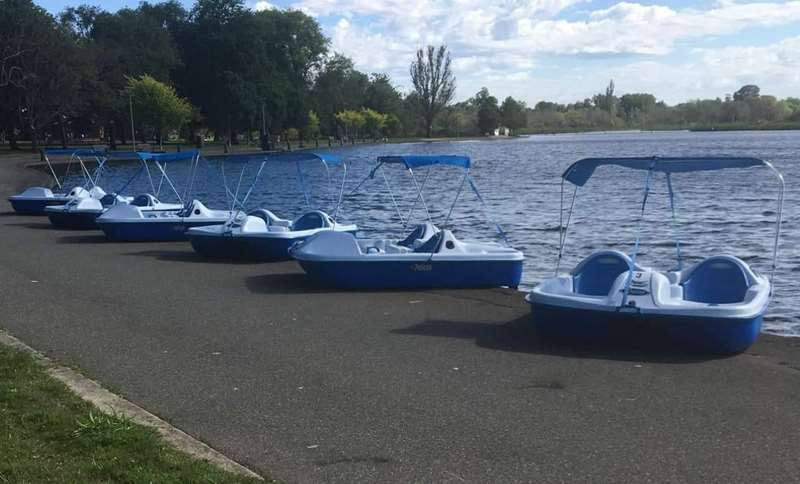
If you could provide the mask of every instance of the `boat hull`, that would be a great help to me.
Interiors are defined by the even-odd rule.
[[[67,199],[63,198],[30,199],[24,199],[9,197],[9,202],[16,213],[22,215],[46,215],[45,208],[49,206],[63,205]]]
[[[226,221],[217,219],[177,220],[150,222],[112,222],[100,220],[97,225],[104,233],[109,240],[119,242],[146,242],[169,241],[183,241],[188,240],[186,232],[189,228],[220,224]]]
[[[506,286],[516,288],[519,284],[522,272],[522,260],[502,261],[338,261],[333,262],[323,261],[300,260],[298,261],[309,277],[322,284],[347,289],[420,289],[443,288],[478,288]]]
[[[533,323],[538,334],[546,338],[566,342],[634,345],[638,344],[653,345],[672,350],[725,354],[741,353],[752,345],[760,333],[764,315],[748,318],[724,318],[616,312],[564,307],[538,303],[534,301],[531,305]]]
[[[52,226],[59,228],[77,230],[89,230],[98,228],[95,221],[101,212],[80,212],[58,211],[47,211],[46,213]]]

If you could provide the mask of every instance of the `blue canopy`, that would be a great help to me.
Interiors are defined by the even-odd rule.
[[[621,157],[617,158],[585,158],[574,163],[563,173],[562,178],[578,186],[583,186],[593,174],[597,167],[605,165],[615,165],[627,168],[643,170],[650,170],[668,173],[716,170],[735,168],[743,168],[755,166],[770,166],[764,161],[756,158],[736,157],[640,157]]]
[[[55,156],[64,155],[73,156],[71,155],[82,156],[100,156],[105,154],[105,149],[91,148],[87,148],[73,147],[75,148],[44,149],[43,151],[45,155],[53,155]]]
[[[403,163],[409,169],[417,167],[432,165],[450,165],[466,169],[470,169],[470,158],[466,156],[450,155],[396,155],[392,156],[382,156],[378,157],[378,163]]]
[[[264,153],[241,153],[237,154],[217,155],[206,157],[209,159],[226,161],[235,162],[241,162],[246,163],[252,161],[265,161],[268,156]]]
[[[318,160],[329,165],[339,166],[343,164],[343,160],[338,156],[330,153],[304,151],[300,152],[290,152],[267,155],[267,161],[285,161],[296,162],[314,160]]]
[[[169,153],[142,153],[142,158],[147,160],[160,161],[160,162],[173,161],[190,160],[194,158],[199,155],[199,151],[195,150],[188,150],[190,151],[185,151]]]
[[[130,160],[137,160],[145,158],[145,156],[150,154],[146,152],[124,151],[111,151],[106,154],[109,159]]]

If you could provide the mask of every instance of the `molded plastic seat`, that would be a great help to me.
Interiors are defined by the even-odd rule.
[[[131,203],[131,205],[142,207],[147,207],[156,205],[159,202],[152,195],[148,194],[139,194]]]
[[[444,238],[444,232],[438,231],[425,242],[414,249],[414,252],[421,253],[437,253],[439,250],[442,242]]]
[[[432,223],[425,223],[423,224],[418,224],[408,236],[401,241],[397,242],[397,245],[413,249],[416,241],[423,243],[427,241],[440,231]]]
[[[104,195],[100,200],[101,204],[103,207],[107,207],[115,204],[117,198],[116,194],[112,193],[111,193]]]
[[[751,279],[748,275],[749,269],[744,262],[737,258],[730,256],[715,256],[706,259],[689,269],[681,284],[684,289],[684,299],[688,301],[712,304],[722,304],[743,302],[746,294],[751,284]]]
[[[620,274],[630,270],[632,263],[631,259],[625,254],[618,251],[600,251],[592,254],[585,259],[572,271],[574,292],[579,294],[593,296],[604,296],[608,295],[613,284]]]
[[[330,226],[327,215],[319,211],[312,211],[304,214],[294,221],[291,228],[295,231],[300,231],[324,228]]]

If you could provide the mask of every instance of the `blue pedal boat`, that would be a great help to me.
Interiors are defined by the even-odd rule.
[[[448,166],[460,168],[464,173],[447,217],[442,225],[446,226],[464,185],[468,182],[480,201],[484,202],[469,174],[470,158],[463,156],[449,156],[406,155],[379,157],[377,164],[370,174],[370,179],[382,166],[399,164],[408,170],[417,189],[417,201],[421,201],[428,215],[428,222],[415,226],[404,240],[380,239],[376,240],[358,239],[352,234],[332,231],[321,232],[291,247],[290,253],[312,279],[326,285],[348,289],[410,289],[443,288],[518,287],[521,277],[524,257],[521,251],[493,242],[467,242],[458,240],[450,230],[440,229],[433,224],[422,194],[422,187],[417,182],[413,169],[421,167]],[[407,226],[413,212],[413,206],[405,220],[395,204],[403,225]],[[505,233],[496,225],[501,236],[505,239]]]
[[[172,241],[187,240],[186,232],[189,228],[224,223],[237,213],[232,210],[211,210],[198,200],[186,198],[191,192],[198,165],[201,158],[199,151],[186,151],[175,153],[152,155],[147,159],[152,159],[163,177],[181,203],[179,209],[160,209],[156,207],[143,207],[131,204],[116,204],[95,219],[96,226],[101,229],[109,240],[119,242]],[[190,160],[192,166],[183,197],[178,193],[171,180],[167,175],[164,166],[167,161]]]
[[[29,187],[19,194],[7,197],[15,212],[21,215],[45,215],[45,208],[54,205],[62,205],[73,199],[90,196],[90,188],[95,186],[95,178],[87,168],[84,158],[93,158],[97,165],[94,171],[98,173],[102,166],[105,158],[105,150],[90,148],[68,148],[66,149],[48,149],[42,150],[42,158],[46,164],[53,181],[51,187]],[[60,177],[57,175],[50,158],[63,157],[68,157],[64,174]],[[65,185],[73,180],[71,169],[76,163],[79,167],[75,176],[80,176],[83,183],[70,189],[66,189]]]
[[[196,252],[210,258],[247,260],[263,262],[290,260],[289,247],[296,243],[322,231],[341,231],[355,234],[359,228],[355,225],[337,223],[334,217],[338,212],[338,201],[333,218],[322,210],[310,210],[293,220],[283,219],[266,209],[256,209],[248,213],[239,212],[224,224],[191,228],[187,230],[187,236]],[[309,198],[301,169],[302,162],[319,161],[330,175],[329,167],[341,167],[343,172],[341,186],[337,200],[341,201],[346,178],[347,166],[340,157],[327,153],[300,152],[269,155],[262,163],[250,188],[240,203],[243,208],[256,185],[265,165],[278,162],[291,162],[297,165],[300,186],[307,202]]]
[[[675,215],[674,195],[670,174],[677,173],[755,167],[765,167],[775,174],[780,184],[771,274],[767,276],[755,272],[740,258],[727,254],[715,254],[687,267],[683,267],[680,242],[676,241],[677,269],[664,271],[642,266],[636,261],[641,238],[638,232],[631,256],[616,250],[602,250],[589,255],[567,274],[561,274],[557,265],[555,276],[542,281],[525,297],[531,306],[533,323],[541,336],[571,342],[598,343],[629,343],[635,341],[655,342],[673,350],[726,354],[738,353],[750,347],[758,337],[770,299],[781,224],[784,185],[782,176],[770,163],[756,158],[709,157],[687,157],[683,158],[592,158],[580,160],[569,167],[562,176],[562,222],[564,210],[564,183],[574,184],[573,201],[561,231],[558,260],[561,258],[577,189],[586,183],[599,166],[614,165],[647,172],[639,224],[642,221],[654,174],[659,173],[665,177],[673,219]]]
[[[145,152],[112,152],[107,155],[104,166],[108,166],[110,160],[138,160],[141,164],[140,169],[117,190],[112,193],[107,193],[98,187],[93,188],[88,197],[74,198],[61,205],[46,206],[45,211],[53,227],[80,230],[97,229],[96,218],[113,206],[123,204],[133,204],[145,210],[169,210],[176,211],[182,208],[182,204],[161,203],[156,197],[159,191],[156,187],[149,169],[148,161],[155,161],[170,155],[156,154]],[[153,194],[142,194],[138,196],[127,196],[122,194],[137,178],[146,173]],[[162,178],[159,189],[163,182]]]

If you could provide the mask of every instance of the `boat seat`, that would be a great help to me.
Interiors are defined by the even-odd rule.
[[[712,256],[700,262],[688,270],[681,282],[684,290],[684,299],[688,301],[710,304],[717,304],[736,303],[744,301],[752,280],[751,271],[744,262],[734,256]]]
[[[426,241],[413,249],[414,253],[435,253],[439,252],[440,247],[444,239],[444,233],[440,231],[432,235],[427,241]]]
[[[439,232],[439,229],[430,223],[425,223],[423,224],[418,224],[406,238],[398,242],[397,245],[413,249],[415,245],[421,245],[428,241],[432,237]]]
[[[111,193],[104,195],[100,200],[100,202],[103,207],[107,207],[111,206],[115,204],[117,200],[117,196],[113,193]]]
[[[141,207],[148,207],[156,205],[158,201],[155,197],[149,194],[140,194],[134,198],[130,205]]]
[[[292,223],[292,230],[297,231],[310,230],[330,227],[329,217],[324,212],[318,211],[311,211],[302,215]]]
[[[264,220],[267,226],[283,226],[288,225],[289,222],[276,216],[274,213],[266,209],[257,209],[250,211],[247,215],[256,217]]]
[[[632,263],[630,257],[619,251],[608,250],[593,253],[585,259],[572,271],[574,293],[592,296],[607,296],[619,275],[630,270]]]

